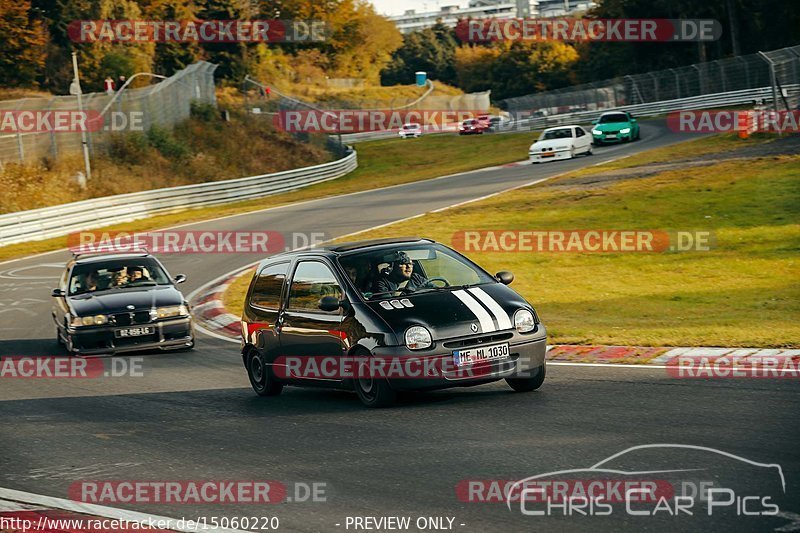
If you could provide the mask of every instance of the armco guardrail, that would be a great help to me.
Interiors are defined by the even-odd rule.
[[[88,200],[22,212],[0,215],[0,246],[67,235],[73,232],[126,222],[187,208],[208,206],[261,197],[293,190],[342,176],[357,168],[357,153],[352,149],[345,157],[329,163],[265,175],[146,191]]]

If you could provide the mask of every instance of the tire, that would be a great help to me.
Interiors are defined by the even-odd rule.
[[[353,378],[353,386],[362,404],[370,408],[383,408],[393,406],[397,397],[397,393],[384,378],[369,377],[367,378]],[[363,357],[369,357],[368,354],[359,352],[357,355]]]
[[[587,151],[584,153],[588,156],[594,155],[593,154],[593,148],[591,144],[588,147]]]
[[[277,396],[283,391],[283,384],[276,382],[270,366],[265,364],[262,357],[257,350],[249,350],[246,360],[246,366],[249,380],[255,392],[260,396]]]
[[[546,374],[546,364],[539,367],[534,375],[529,377],[513,378],[506,378],[506,381],[511,388],[516,392],[530,392],[539,389],[544,381]]]

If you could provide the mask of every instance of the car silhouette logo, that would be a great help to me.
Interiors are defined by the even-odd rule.
[[[474,323],[472,323],[471,326],[471,330],[476,333],[478,332],[478,325]]]

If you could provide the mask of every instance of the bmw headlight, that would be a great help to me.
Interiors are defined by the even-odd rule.
[[[157,309],[157,318],[161,319],[179,316],[186,316],[189,314],[188,309],[186,305],[180,304],[182,305],[176,306],[163,307]]]
[[[593,129],[592,132],[595,135],[602,135],[602,131],[598,129]]]
[[[109,320],[107,315],[94,315],[96,316],[72,317],[70,324],[73,327],[92,326],[99,325],[103,325],[107,324]]]
[[[627,127],[629,128],[624,128],[620,129],[620,133],[623,134],[630,133],[631,129],[631,128]]]
[[[405,345],[411,350],[418,350],[430,347],[432,343],[432,338],[430,332],[425,327],[419,326],[412,326],[405,331]]]
[[[536,324],[533,313],[526,309],[519,309],[514,315],[514,325],[518,332],[523,333],[529,332],[535,328]]]

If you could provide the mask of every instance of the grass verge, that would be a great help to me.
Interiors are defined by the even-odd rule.
[[[715,246],[709,251],[652,253],[550,253],[468,252],[469,256],[490,271],[511,270],[517,277],[513,287],[536,306],[555,343],[643,345],[648,346],[711,346],[800,347],[800,260],[800,232],[798,198],[800,191],[800,156],[781,156],[663,172],[652,176],[591,183],[572,175],[461,207],[456,211],[440,212],[357,236],[365,239],[418,233],[449,245],[455,232],[471,229],[560,230],[595,229],[708,230],[715,236]]]

